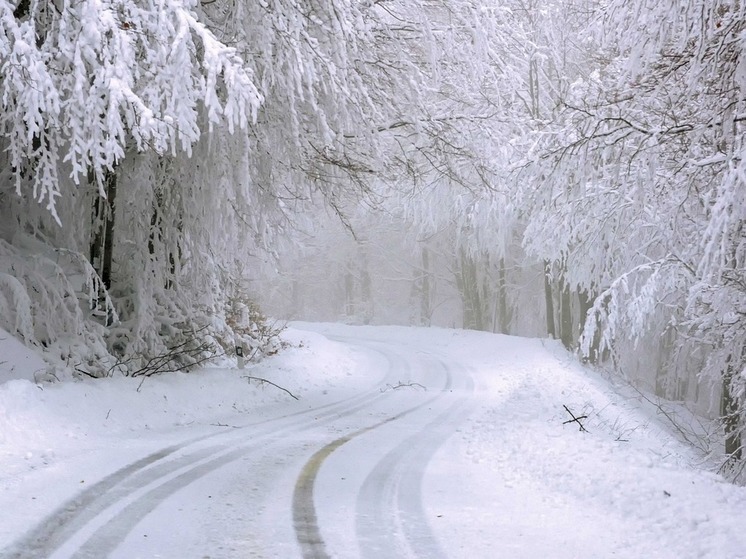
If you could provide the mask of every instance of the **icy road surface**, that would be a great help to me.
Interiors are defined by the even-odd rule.
[[[239,558],[532,558],[693,558],[746,559],[746,492],[707,472],[699,455],[675,440],[660,419],[594,373],[579,366],[553,342],[450,330],[300,324],[286,334],[294,347],[261,364],[241,371],[227,368],[146,379],[112,379],[41,385],[15,379],[0,386],[0,558],[149,558],[198,559]],[[299,400],[274,387],[251,382],[245,376],[263,377],[291,391]],[[570,423],[566,408],[585,418],[586,433]]]

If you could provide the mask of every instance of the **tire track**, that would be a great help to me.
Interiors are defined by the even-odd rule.
[[[38,559],[57,555],[81,558],[106,556],[96,546],[111,550],[124,538],[133,525],[132,520],[144,516],[170,495],[216,468],[238,459],[269,439],[283,433],[301,432],[327,425],[336,420],[353,415],[382,397],[380,390],[376,388],[365,393],[317,407],[244,425],[228,433],[223,432],[206,434],[159,450],[112,473],[62,504],[35,528],[0,553],[0,559]],[[220,443],[179,455],[179,453],[206,441]],[[386,380],[395,368],[390,360]],[[244,441],[248,434],[253,438],[250,443]],[[103,517],[109,518],[105,525],[100,525]]]
[[[74,559],[98,559],[109,555],[142,518],[152,511],[162,502],[179,490],[217,469],[263,448],[270,442],[286,435],[309,431],[356,413],[369,406],[371,402],[365,402],[347,410],[344,414],[329,413],[324,418],[313,423],[293,424],[282,428],[268,427],[268,432],[252,437],[252,441],[236,447],[234,445],[215,447],[208,452],[196,453],[193,460],[184,460],[188,463],[182,470],[169,468],[167,474],[159,477],[143,487],[143,481],[133,480],[122,493],[122,497],[115,499],[113,504],[117,510],[110,514],[108,520],[97,519],[96,524],[100,525],[71,556]],[[133,499],[125,499],[129,495]]]
[[[430,422],[415,435],[409,438],[387,454],[368,477],[358,500],[358,509],[361,502],[378,503],[381,483],[390,488],[390,497],[379,503],[373,514],[358,513],[356,530],[359,541],[367,540],[370,534],[384,534],[379,540],[388,542],[385,550],[372,550],[364,556],[378,559],[382,557],[393,558],[402,555],[391,540],[392,531],[381,527],[388,524],[394,498],[398,493],[397,485],[391,482],[396,467],[406,460],[413,462],[415,458],[424,466],[442,443],[451,433],[447,433],[442,436],[428,436],[428,430],[447,425],[465,408],[466,396]],[[314,503],[314,488],[317,476],[325,460],[335,451],[348,442],[369,432],[414,413],[444,398],[451,391],[454,380],[450,370],[443,363],[439,362],[445,372],[445,383],[440,393],[377,423],[336,439],[315,453],[306,463],[297,480],[293,497],[293,522],[297,541],[304,559],[331,559],[321,533]],[[425,519],[420,492],[422,473],[415,480],[406,480],[414,483],[415,494],[401,493],[399,503],[405,501],[410,510],[411,516],[405,535],[406,540],[412,540],[413,547],[424,547],[425,543],[420,541],[419,534],[429,534],[430,530]],[[470,378],[467,383],[468,390],[474,388]],[[423,540],[436,541],[433,537],[426,536]],[[422,440],[423,433],[428,442],[423,445]],[[372,522],[366,523],[362,518],[370,518]]]
[[[468,413],[469,397],[462,394],[454,403],[415,433],[400,443],[380,460],[366,478],[358,495],[356,509],[356,531],[363,559],[410,557],[437,559],[446,557],[425,515],[422,497],[422,484],[427,465],[440,447],[453,433],[453,425],[463,419]],[[470,393],[473,389],[473,383],[470,377],[463,390]]]
[[[325,459],[341,446],[353,439],[365,433],[401,418],[425,405],[429,401],[416,407],[386,419],[373,425],[339,438],[325,446],[314,454],[305,464],[297,481],[293,495],[293,524],[297,539],[304,559],[326,559],[330,557],[326,551],[324,542],[319,529],[314,502],[314,486],[317,475]]]
[[[103,509],[96,502],[99,497],[108,492],[124,480],[142,471],[156,462],[166,458],[188,445],[199,441],[195,439],[189,442],[164,448],[130,464],[112,473],[64,503],[35,528],[0,555],[4,559],[32,559],[46,556],[66,539],[67,535],[79,529],[97,515]]]

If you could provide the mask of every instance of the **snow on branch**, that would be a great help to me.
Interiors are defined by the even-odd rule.
[[[36,201],[45,204],[57,221],[56,202],[61,195],[59,173],[62,168],[78,185],[92,173],[103,194],[103,176],[120,162],[128,150],[166,152],[187,151],[200,138],[200,120],[204,111],[211,127],[223,121],[231,132],[255,120],[262,98],[254,83],[253,73],[234,49],[221,43],[188,6],[178,0],[153,4],[140,0],[89,0],[65,5],[61,11],[42,12],[42,6],[33,2],[28,20],[15,19],[10,2],[0,1],[0,101],[2,105],[0,133],[6,138],[16,181],[16,192],[21,196],[30,188]]]
[[[595,351],[613,350],[614,340],[618,337],[635,340],[644,334],[649,324],[647,319],[665,298],[665,287],[671,288],[676,281],[677,273],[662,273],[663,267],[685,268],[676,258],[666,258],[657,261],[641,264],[619,275],[595,300],[587,316],[579,346],[580,354],[586,357],[597,357],[590,354]],[[601,341],[596,345],[596,339]]]
[[[113,306],[97,275],[83,255],[69,250],[43,248],[32,238],[19,235],[17,240],[18,246],[13,246],[0,239],[0,325],[10,333],[21,338],[26,345],[46,348],[50,363],[60,364],[72,360],[80,360],[96,375],[102,373],[108,359],[105,342],[102,338],[102,329],[96,322],[86,319],[100,299],[105,300],[105,310],[113,319],[117,319]]]
[[[13,333],[19,333],[28,342],[34,341],[34,337],[33,322],[31,308],[31,302],[25,288],[18,279],[8,273],[0,272],[0,314],[3,318],[3,328]]]

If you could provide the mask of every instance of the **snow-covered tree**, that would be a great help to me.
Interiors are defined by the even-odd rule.
[[[337,2],[234,3],[212,6],[171,0],[160,3],[120,1],[70,3],[6,2],[1,5],[0,62],[2,66],[0,136],[4,149],[2,196],[3,237],[8,258],[3,259],[3,319],[10,330],[48,348],[85,330],[98,342],[91,363],[102,359],[107,351],[120,358],[161,353],[181,335],[207,323],[225,346],[230,340],[225,313],[236,298],[247,299],[246,284],[256,274],[265,255],[272,252],[279,232],[288,226],[294,198],[303,200],[314,190],[321,190],[332,204],[371,170],[360,154],[374,151],[377,132],[370,122],[383,121],[381,106],[373,101],[385,98],[370,68],[389,63],[377,59],[370,18],[376,7]],[[65,287],[52,292],[38,288],[47,267],[54,267],[66,281]],[[45,264],[21,274],[19,261],[32,249]],[[71,312],[49,321],[63,300]],[[99,374],[109,366],[101,362],[90,374]],[[72,352],[48,352],[67,359]],[[37,301],[31,293],[50,293]],[[62,252],[70,262],[59,263]]]
[[[737,435],[742,415],[744,353],[743,224],[744,217],[743,144],[743,7],[738,3],[701,1],[640,2],[611,2],[598,30],[599,48],[592,75],[574,83],[552,123],[537,131],[539,146],[529,167],[537,182],[540,203],[534,207],[529,225],[528,250],[563,265],[570,286],[595,294],[582,349],[588,354],[611,350],[617,366],[633,368],[631,348],[645,344],[648,337],[663,339],[673,332],[673,343],[661,344],[654,350],[666,353],[671,379],[681,378],[681,352],[699,365],[698,378],[721,391],[729,454],[740,457],[740,444]]]
[[[3,146],[2,209],[4,251],[4,318],[14,316],[29,327],[9,329],[22,335],[27,343],[45,346],[52,361],[62,360],[84,372],[97,375],[107,370],[108,351],[125,358],[127,350],[116,340],[127,327],[127,309],[135,307],[139,323],[147,325],[144,335],[136,328],[124,336],[138,339],[152,353],[163,349],[170,339],[162,324],[148,320],[157,306],[145,296],[160,297],[160,309],[167,308],[172,278],[180,272],[179,260],[200,223],[186,221],[186,208],[202,202],[186,184],[172,180],[170,161],[188,161],[198,167],[193,148],[209,130],[245,131],[255,119],[262,100],[252,72],[234,49],[221,42],[199,18],[195,5],[175,1],[156,3],[123,1],[60,3],[21,0],[17,5],[0,2],[0,103],[0,142]],[[151,250],[149,259],[127,260],[135,245],[139,252]],[[156,253],[157,240],[168,237],[168,254]],[[161,203],[172,202],[170,221],[164,221]],[[90,351],[74,338],[88,332]],[[55,290],[46,284],[49,270],[55,270]],[[91,314],[102,314],[100,323]]]
[[[5,1],[0,6],[0,55],[3,69],[0,91],[3,107],[1,124],[10,166],[14,169],[16,194],[42,202],[58,221],[57,199],[65,194],[65,178],[80,186],[91,178],[105,196],[105,176],[123,160],[128,150],[151,151],[162,154],[190,151],[205,125],[225,124],[229,130],[246,127],[255,116],[261,101],[252,73],[233,49],[222,44],[197,18],[193,6],[177,1],[158,3],[121,1],[107,2],[44,3],[22,0],[17,7]]]

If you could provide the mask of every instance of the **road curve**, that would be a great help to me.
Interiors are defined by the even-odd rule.
[[[433,455],[469,413],[468,407],[474,384],[466,371],[433,355],[394,344],[368,344],[369,348],[376,347],[390,357],[395,353],[399,360],[408,362],[410,371],[420,368],[424,371],[423,380],[429,387],[426,394],[406,398],[403,408],[378,422],[334,440],[316,452],[305,465],[296,483],[293,501],[293,523],[303,559],[325,559],[349,553],[349,546],[334,553],[326,546],[315,501],[322,501],[332,493],[336,501],[342,491],[349,491],[349,484],[343,483],[326,487],[325,494],[314,491],[317,478],[326,461],[335,453],[334,470],[345,470],[345,460],[349,460],[355,468],[360,468],[359,449],[363,446],[376,451],[367,453],[369,471],[355,491],[355,537],[359,554],[363,559],[413,557],[439,559],[445,556],[426,518],[421,492],[424,472]],[[332,521],[327,527],[327,533],[333,536],[338,533],[338,523]],[[408,434],[403,438],[391,437],[391,429]],[[358,443],[356,448],[350,449],[352,441]]]
[[[421,495],[422,477],[432,456],[465,417],[473,385],[467,372],[431,353],[388,341],[342,339],[386,359],[376,361],[386,368],[380,384],[365,392],[322,405],[197,436],[163,448],[122,467],[63,504],[27,534],[0,551],[0,559],[81,559],[130,557],[132,541],[140,526],[170,521],[177,501],[191,500],[196,488],[208,487],[211,494],[223,491],[233,501],[240,501],[241,514],[226,512],[225,534],[213,538],[237,541],[236,547],[217,553],[214,549],[200,550],[200,557],[324,558],[339,557],[444,557],[436,536],[427,523]],[[138,543],[139,557],[170,557],[184,542],[151,537],[147,543]],[[347,484],[333,478],[337,472],[351,470]],[[338,505],[344,506],[344,522],[338,522]],[[212,525],[205,511],[204,526]],[[160,538],[169,537],[162,529]]]

